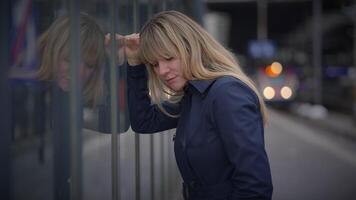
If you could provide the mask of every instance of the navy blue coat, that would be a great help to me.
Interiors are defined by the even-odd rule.
[[[205,80],[189,81],[184,91],[184,96],[179,105],[164,104],[165,108],[172,114],[180,114],[180,118],[172,118],[162,113],[156,105],[152,105],[148,96],[147,81],[147,73],[144,65],[128,67],[128,92],[131,127],[135,132],[144,133],[152,133],[169,129],[176,128],[176,136],[174,146],[177,164],[183,178],[186,198],[192,200],[240,200],[244,199],[263,200],[271,199],[273,189],[272,184],[269,164],[264,145],[264,130],[258,97],[247,85],[234,77],[226,76],[213,80]]]

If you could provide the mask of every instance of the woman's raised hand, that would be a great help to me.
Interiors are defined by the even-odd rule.
[[[124,36],[125,40],[125,52],[129,65],[133,66],[138,65],[142,63],[139,58],[138,54],[140,42],[140,38],[139,34],[135,33],[133,34],[132,34]]]
[[[127,60],[129,64],[129,65],[133,66],[138,65],[142,63],[139,58],[138,54],[139,46],[139,34],[136,33],[124,36],[115,33],[115,37],[117,46],[116,45],[117,50],[116,61],[119,65],[123,64],[124,59],[124,55],[126,54]],[[110,55],[110,48],[111,36],[112,35],[109,34],[105,35],[105,44],[107,53]]]

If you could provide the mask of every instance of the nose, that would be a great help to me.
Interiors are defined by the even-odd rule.
[[[169,73],[169,68],[166,62],[162,61],[159,61],[158,64],[158,72],[160,76],[164,76],[167,75],[168,71]]]

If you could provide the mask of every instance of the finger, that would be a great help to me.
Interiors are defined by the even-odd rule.
[[[125,44],[125,40],[124,42],[125,39],[125,36],[119,34],[115,34],[115,37],[118,45],[121,46]]]
[[[105,39],[104,42],[105,46],[109,45],[111,37],[109,32],[108,34],[105,35]]]
[[[130,46],[135,45],[135,42],[133,38],[125,38],[124,42],[126,46]]]
[[[115,38],[116,40],[121,42],[122,41],[125,39],[125,36],[119,34],[115,34]]]
[[[120,40],[126,37],[122,35],[116,33],[115,36],[115,38],[118,40]]]
[[[129,35],[124,36],[126,40],[127,39],[132,39],[139,38],[139,34],[138,33],[134,33]]]
[[[128,45],[139,45],[139,36],[137,35],[131,35],[129,36],[125,36],[125,44]]]

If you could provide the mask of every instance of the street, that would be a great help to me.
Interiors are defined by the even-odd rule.
[[[273,110],[270,110],[270,123],[265,133],[267,151],[269,156],[274,186],[274,200],[356,200],[356,145],[353,143],[341,137],[331,133],[321,132],[316,128],[305,125],[292,120],[286,113]]]

